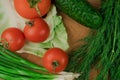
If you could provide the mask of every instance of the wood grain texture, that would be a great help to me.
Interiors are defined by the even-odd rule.
[[[75,49],[79,46],[83,44],[84,43],[80,40],[84,38],[89,34],[90,30],[90,29],[78,23],[66,15],[62,13],[61,14],[62,18],[63,16],[63,21],[67,31],[68,35],[68,40],[70,47],[68,50],[69,53],[70,51]]]
[[[99,9],[101,4],[101,0],[88,0],[88,1],[94,8]]]

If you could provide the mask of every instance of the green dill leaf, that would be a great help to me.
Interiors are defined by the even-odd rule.
[[[74,52],[70,54],[72,54],[72,56],[70,56],[70,63],[68,65],[67,71],[71,71],[72,70],[74,72],[81,73],[81,76],[77,79],[75,80],[89,80],[90,76],[90,72],[92,67],[94,66],[96,70],[100,71],[99,72],[95,78],[95,80],[106,80],[110,78],[110,80],[119,80],[120,78],[120,45],[119,47],[120,41],[120,15],[119,17],[120,9],[120,0],[104,0],[102,4],[100,12],[104,19],[100,29],[97,30],[97,34],[93,37],[87,41],[85,42],[88,43],[78,49]],[[74,63],[73,65],[71,64]]]

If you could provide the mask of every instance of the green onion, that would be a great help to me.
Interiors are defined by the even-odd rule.
[[[0,47],[0,75],[4,75],[0,78],[6,79],[4,80],[9,79],[7,80],[11,79],[12,80],[12,76],[13,78],[15,80],[14,78],[18,79],[19,80],[25,80],[23,79],[27,80],[25,79],[32,80],[37,80],[41,79],[44,80],[42,79],[47,80],[54,80],[52,79],[57,78],[57,75],[48,73],[46,69],[40,66],[34,64],[22,58],[16,54],[8,50],[1,46]],[[3,74],[4,73],[6,74]]]
[[[35,69],[46,71],[48,71],[41,66],[39,66],[28,61],[22,58],[16,54],[6,49],[1,46],[0,47],[0,51],[1,55],[7,58],[12,61],[20,64],[21,62],[23,66],[24,65],[29,65],[29,67],[31,67]]]

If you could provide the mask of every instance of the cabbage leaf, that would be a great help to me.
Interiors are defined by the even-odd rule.
[[[41,43],[35,43],[28,41],[27,40],[25,46],[20,50],[16,52],[22,53],[25,52],[40,56],[43,56],[46,50],[50,48],[57,47],[62,49],[66,51],[69,47],[68,41],[68,37],[66,29],[63,23],[62,18],[60,15],[57,15],[57,11],[55,5],[52,5],[51,9],[47,15],[44,19],[48,24],[50,28],[50,34],[49,38],[45,41]],[[25,19],[19,15],[17,13],[14,8],[13,1],[14,0],[0,0],[0,35],[6,28],[11,27],[16,27],[22,30],[23,30],[25,25],[25,21],[27,21],[27,19]]]

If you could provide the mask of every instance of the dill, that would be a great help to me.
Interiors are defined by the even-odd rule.
[[[99,72],[95,78],[95,80],[108,80],[106,79],[115,80],[119,80],[120,78],[120,45],[119,47],[120,41],[120,15],[119,17],[120,9],[120,0],[104,0],[101,7],[101,14],[103,17],[103,22],[100,29],[99,27],[98,31],[97,29],[97,34],[94,36],[89,37],[87,41],[86,42],[88,43],[83,46],[79,48],[70,55],[70,62],[66,70],[66,71],[70,71],[78,73],[81,73],[81,76],[77,79],[75,80],[89,80],[90,76],[90,71],[93,66],[99,71]]]

